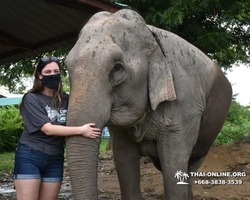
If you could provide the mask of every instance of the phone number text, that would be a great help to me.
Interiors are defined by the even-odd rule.
[[[241,180],[195,180],[194,182],[195,184],[204,185],[212,184],[213,185],[239,185],[243,184],[243,181]]]

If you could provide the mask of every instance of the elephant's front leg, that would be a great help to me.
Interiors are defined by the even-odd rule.
[[[112,128],[111,131],[113,133],[113,149],[114,159],[118,176],[121,192],[121,194],[122,200],[139,200],[143,199],[141,194],[140,183],[140,154],[138,150],[137,143],[134,142],[127,137],[127,131],[122,129],[116,129]]]

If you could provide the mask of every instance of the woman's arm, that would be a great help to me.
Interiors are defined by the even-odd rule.
[[[42,131],[47,135],[52,136],[67,136],[80,135],[84,136],[88,138],[96,138],[100,136],[101,132],[102,131],[98,128],[94,128],[95,124],[93,123],[89,123],[82,126],[77,127],[77,126],[74,127],[57,125],[53,125],[50,123],[46,123],[41,127],[41,131]]]

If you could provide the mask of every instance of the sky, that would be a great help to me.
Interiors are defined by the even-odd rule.
[[[233,67],[232,71],[230,72],[226,75],[228,79],[232,85],[233,90],[233,94],[238,94],[237,98],[236,96],[236,101],[242,105],[245,106],[250,105],[250,66],[248,69],[246,66],[242,65],[238,67]]]

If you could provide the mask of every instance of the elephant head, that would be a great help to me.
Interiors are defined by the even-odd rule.
[[[81,30],[78,40],[66,58],[66,64],[68,68],[71,87],[67,120],[67,126],[78,126],[88,123],[95,123],[97,127],[102,129],[106,125],[123,130],[132,127],[136,129],[138,124],[144,123],[146,115],[148,122],[158,124],[153,126],[147,125],[148,131],[140,131],[140,135],[132,134],[135,143],[141,142],[147,132],[153,132],[153,129],[159,128],[159,132],[168,131],[168,133],[159,137],[165,138],[157,147],[166,150],[170,149],[171,153],[160,151],[153,146],[152,151],[162,159],[159,168],[165,167],[163,171],[165,179],[171,179],[172,183],[164,190],[172,190],[174,171],[169,175],[167,169],[175,166],[168,163],[167,157],[175,156],[173,152],[185,157],[175,158],[176,164],[182,170],[186,170],[189,157],[193,149],[197,149],[196,153],[191,154],[197,159],[205,155],[223,124],[230,104],[230,86],[218,67],[198,49],[172,33],[163,31],[152,26],[148,26],[140,15],[133,11],[124,9],[115,13],[101,12],[94,15]],[[75,199],[98,200],[97,187],[97,177],[98,159],[100,139],[90,139],[79,136],[73,136],[66,139],[67,154],[73,191]],[[225,107],[219,116],[218,125],[212,126],[205,121],[211,118],[209,115],[213,112],[217,112],[217,108],[221,109]],[[181,142],[189,149],[176,152],[176,146],[168,141]],[[215,108],[206,110],[206,106],[212,106],[211,100],[217,97],[217,102],[222,102],[223,106],[219,105]],[[204,124],[200,126],[201,119],[214,129],[213,130],[203,131]],[[225,88],[225,95],[218,90],[218,85]],[[138,146],[127,142],[132,149]],[[207,113],[209,118],[202,117],[202,113]],[[182,139],[174,140],[178,133]],[[126,179],[121,178],[120,182],[128,183]],[[140,193],[134,200],[142,199]],[[187,191],[182,191],[182,197],[186,195]],[[138,160],[140,154],[138,153],[134,156]],[[201,139],[207,134],[210,138]],[[170,144],[170,148],[165,148],[166,144]],[[150,135],[152,140],[157,138]],[[123,137],[121,140],[129,141]],[[196,141],[201,142],[195,146]],[[137,191],[141,192],[138,186]],[[208,98],[210,94],[214,96]],[[169,135],[171,139],[165,137]],[[141,144],[140,149],[144,149]],[[200,147],[205,148],[200,151]],[[177,195],[180,190],[176,190]],[[157,116],[159,120],[154,119]],[[201,136],[198,137],[199,131]]]

